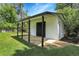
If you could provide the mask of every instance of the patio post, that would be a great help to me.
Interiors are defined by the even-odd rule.
[[[19,27],[19,23],[17,23],[17,38],[19,34],[18,31]]]
[[[23,20],[22,22],[22,26],[21,33],[22,37],[21,37],[23,40]]]
[[[41,44],[43,48],[44,46],[44,16],[42,16],[42,43]]]
[[[28,43],[30,43],[30,18],[28,21]]]

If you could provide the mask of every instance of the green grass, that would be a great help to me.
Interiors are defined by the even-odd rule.
[[[23,50],[24,47],[28,49],[29,47],[28,46],[21,43],[13,38],[11,37],[16,34],[14,33],[0,33],[0,55],[12,55],[17,52],[15,51],[18,50]]]
[[[9,56],[13,55],[16,56],[29,56],[27,55],[32,56],[78,56],[79,54],[79,47],[71,45],[69,46],[67,46],[63,48],[58,48],[52,47],[48,49],[39,47],[35,45],[31,44],[29,44],[23,40],[21,39],[19,39],[17,38],[15,33],[10,32],[8,33],[0,33],[0,55],[3,56]]]

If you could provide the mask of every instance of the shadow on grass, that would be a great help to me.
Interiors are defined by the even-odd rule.
[[[23,39],[22,38],[18,38],[17,36],[13,36],[11,37],[18,41],[24,44],[25,45],[29,46],[30,47],[36,47],[43,48],[41,47],[40,47],[34,44],[30,43],[29,43]],[[18,36],[20,37],[22,36],[20,35]],[[25,36],[26,36],[26,35],[25,34]]]
[[[30,49],[24,48],[24,50],[16,50],[16,53],[14,55],[22,56],[29,55],[38,55],[40,51],[41,52],[45,50],[47,49],[45,48],[43,48],[38,46],[31,43],[29,43],[26,41],[22,39],[15,36],[12,36],[12,38],[13,38],[27,46],[31,48]]]
[[[12,36],[13,38],[24,44],[25,44],[25,45],[30,47],[30,49],[25,48],[22,50],[18,50],[14,51],[17,53],[13,54],[13,56],[78,56],[79,54],[79,47],[73,46],[69,46],[62,48],[55,48],[53,47],[49,49],[39,47],[35,45],[30,43],[30,44],[24,40],[16,37],[17,36]]]

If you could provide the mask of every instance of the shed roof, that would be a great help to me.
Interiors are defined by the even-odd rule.
[[[57,15],[60,14],[62,15],[62,13],[59,13],[46,11],[47,12],[44,12],[31,16],[28,17],[18,21],[19,22],[30,19],[38,16],[42,16],[48,14],[52,14],[50,15],[57,14]]]

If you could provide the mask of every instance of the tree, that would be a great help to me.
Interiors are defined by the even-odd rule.
[[[6,4],[4,3],[5,4],[0,4],[0,22],[1,26],[0,24],[0,30],[5,29],[11,30],[16,28],[17,21],[20,20],[22,20],[25,15],[26,18],[27,14],[23,9],[23,4],[19,3]],[[20,17],[18,20],[18,14]]]
[[[24,5],[21,3],[17,4],[15,4],[16,10],[17,8],[17,13],[19,17],[18,20],[22,20],[23,18],[27,17],[27,12],[23,10]],[[23,22],[25,23],[22,25],[24,25],[23,30],[26,31],[27,31],[27,26],[28,28],[27,23]],[[20,29],[21,29],[21,28],[20,27]]]
[[[15,7],[14,9],[13,6],[10,4],[0,4],[0,25],[1,23],[0,27],[1,31],[3,29],[10,29],[15,27],[16,29],[15,25],[12,24],[16,24],[17,19],[16,15],[17,15]]]
[[[16,17],[17,13],[16,15],[16,9],[13,8],[11,4],[3,4],[5,5],[1,5],[0,10],[0,15],[3,20],[10,23],[15,23],[16,21]]]
[[[56,10],[63,9],[65,7],[72,7],[72,3],[57,3],[59,4],[55,4],[57,5]]]
[[[62,20],[66,31],[67,32],[69,33],[67,35],[69,35],[70,33],[73,32],[75,28],[79,25],[79,16],[78,16],[79,15],[79,10],[77,9],[72,8],[70,5],[69,6],[64,6],[64,5],[66,5],[66,4],[57,5],[59,7],[57,8],[57,12],[61,12],[63,15],[64,19]],[[64,6],[64,7],[63,7]]]

